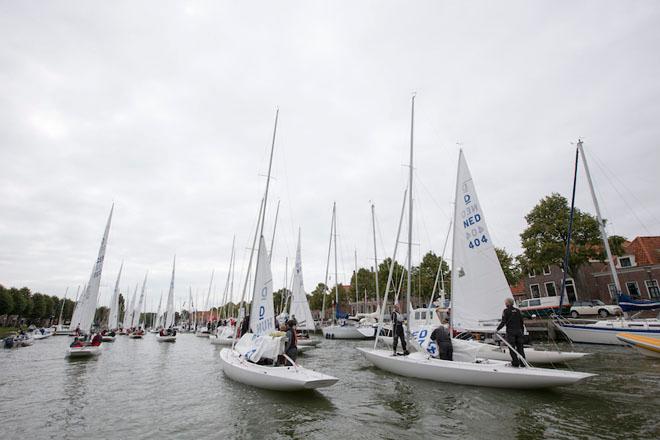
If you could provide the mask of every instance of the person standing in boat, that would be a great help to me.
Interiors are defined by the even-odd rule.
[[[525,357],[523,341],[524,331],[524,322],[520,310],[514,307],[514,302],[512,298],[505,298],[505,308],[502,314],[502,319],[497,328],[497,331],[506,326],[506,339],[510,346],[514,348],[524,359]],[[509,348],[511,358],[512,358],[512,367],[525,367],[524,361],[520,360],[515,352]]]
[[[431,333],[430,338],[433,342],[434,341],[438,349],[438,355],[439,359],[444,360],[453,361],[453,347],[450,335],[448,329],[444,326],[447,321],[443,321],[443,323]]]
[[[404,351],[404,356],[409,354],[406,343],[405,336],[405,332],[403,323],[404,319],[403,315],[400,312],[398,304],[395,304],[392,312],[391,317],[393,332],[393,351],[395,356],[397,353],[397,349],[398,341],[400,338],[402,347]]]
[[[286,325],[287,327],[285,339],[286,339],[285,348],[285,353],[291,360],[296,361],[298,352],[297,347],[296,323],[296,320],[289,320]],[[287,359],[287,365],[291,364]]]

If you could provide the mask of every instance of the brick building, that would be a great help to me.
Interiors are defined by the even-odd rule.
[[[633,240],[623,243],[624,255],[615,256],[617,273],[623,293],[642,299],[660,299],[660,237],[637,237]],[[580,300],[599,299],[608,304],[613,303],[615,290],[608,265],[598,261],[593,261],[581,267],[576,280],[568,277],[566,285],[567,295],[570,302]],[[560,293],[563,274],[562,269],[558,266],[546,266],[540,270],[531,272],[523,276],[524,294],[517,293],[519,289],[514,290],[514,295],[517,300],[537,297],[556,296]]]

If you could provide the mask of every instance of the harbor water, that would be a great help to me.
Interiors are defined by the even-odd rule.
[[[561,367],[599,374],[575,386],[536,391],[513,391],[446,384],[401,377],[377,369],[364,360],[355,347],[368,346],[374,342],[324,340],[319,347],[300,356],[299,362],[307,367],[336,376],[341,380],[334,386],[317,391],[291,394],[259,390],[232,381],[224,376],[218,360],[221,348],[191,334],[180,334],[174,344],[158,343],[154,334],[147,334],[142,341],[118,335],[115,342],[103,344],[103,354],[94,359],[70,360],[64,357],[70,337],[55,336],[29,347],[0,351],[0,430],[3,439],[119,439],[205,438],[393,439],[416,438],[468,439],[505,438],[528,439],[546,438],[561,439],[660,439],[660,362],[645,358],[628,348],[563,344],[561,348],[594,353],[578,361]]]

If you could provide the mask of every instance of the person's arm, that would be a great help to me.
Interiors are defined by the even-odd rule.
[[[497,331],[499,332],[501,328],[507,325],[508,320],[509,318],[509,314],[507,313],[509,310],[508,308],[503,311],[501,321],[496,330]]]

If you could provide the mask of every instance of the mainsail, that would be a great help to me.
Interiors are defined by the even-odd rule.
[[[135,308],[135,304],[137,296],[138,283],[136,283],[133,296],[132,297],[129,308],[127,309],[125,313],[128,317],[125,317],[126,323],[128,324],[128,328],[133,328],[134,326]]]
[[[479,331],[491,327],[500,317],[500,313],[504,306],[504,299],[512,295],[499,262],[485,219],[466,160],[461,149],[459,157],[455,203],[453,245],[452,296],[452,307],[451,311],[452,327],[459,330]]]
[[[107,222],[97,258],[87,286],[80,300],[78,301],[77,308],[81,308],[78,317],[78,322],[72,325],[79,326],[84,333],[91,330],[96,309],[98,296],[106,248],[110,228],[114,206],[113,204]]]
[[[296,256],[296,260],[292,288],[292,296],[290,308],[290,315],[295,316],[299,329],[304,330],[315,330],[314,320],[309,306],[307,296],[304,289],[301,261],[301,250],[300,229],[299,232]]]
[[[136,307],[132,326],[138,327],[140,321],[140,317],[143,311],[145,300],[145,291],[148,273],[148,270],[144,278],[138,303]]]
[[[167,301],[165,321],[164,328],[170,328],[175,324],[174,319],[174,289],[175,267],[176,257],[174,257],[173,264],[172,273],[169,291]]]
[[[257,335],[262,335],[267,334],[275,329],[275,318],[272,287],[273,283],[272,278],[272,274],[269,259],[269,255],[266,248],[264,237],[262,235],[259,242],[257,265],[250,317],[250,327],[252,332]]]
[[[119,286],[120,280],[123,267],[123,261],[120,267],[115,286],[110,306],[108,321],[108,329],[112,330],[119,328]]]

